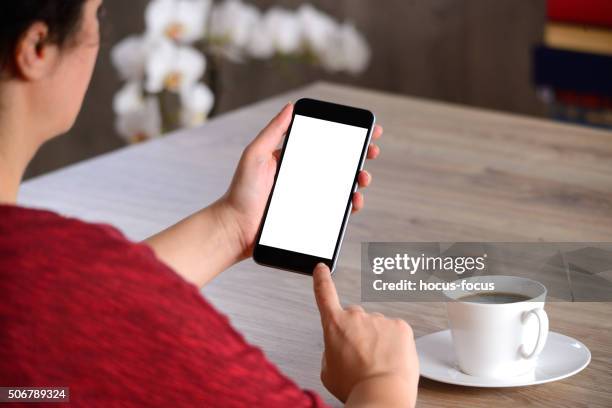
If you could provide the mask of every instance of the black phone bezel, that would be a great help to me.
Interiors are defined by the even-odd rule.
[[[333,273],[338,258],[343,238],[352,207],[352,195],[357,189],[357,180],[359,173],[363,167],[375,122],[375,117],[373,113],[367,110],[308,98],[302,98],[295,103],[292,118],[282,148],[274,181],[259,228],[254,247],[253,258],[256,263],[262,265],[304,274],[311,275],[315,265],[320,262],[325,263]],[[347,203],[332,259],[328,259],[260,244],[261,235],[271,201],[276,185],[276,178],[281,167],[287,142],[291,133],[295,115],[301,115],[315,118],[364,128],[368,131],[361,153],[360,159],[355,172],[351,193],[347,199]]]

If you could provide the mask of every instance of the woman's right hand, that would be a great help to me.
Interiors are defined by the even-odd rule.
[[[314,291],[322,322],[325,347],[322,364],[321,378],[324,385],[332,394],[342,401],[355,406],[374,404],[378,406],[415,406],[419,374],[418,359],[411,327],[404,320],[387,318],[379,313],[368,314],[359,306],[350,306],[345,309],[341,306],[329,268],[323,264],[318,264],[313,273]]]

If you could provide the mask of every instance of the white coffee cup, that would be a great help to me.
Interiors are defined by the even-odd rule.
[[[465,374],[487,378],[506,378],[529,373],[534,370],[537,357],[545,346],[549,326],[547,314],[543,309],[547,291],[545,286],[538,282],[527,278],[507,276],[480,276],[457,280],[457,284],[464,280],[467,284],[481,283],[494,284],[494,290],[490,291],[462,289],[443,292],[450,300],[447,304],[448,317],[458,366]],[[487,292],[500,295],[511,294],[525,300],[508,303],[480,303],[465,300],[466,297],[477,294],[481,295]]]

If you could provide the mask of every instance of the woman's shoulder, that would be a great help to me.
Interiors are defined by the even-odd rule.
[[[53,303],[65,301],[74,306],[76,298],[83,307],[88,308],[95,305],[114,304],[111,299],[121,299],[121,310],[152,310],[163,304],[171,303],[174,308],[195,308],[200,313],[207,313],[212,320],[226,325],[225,318],[217,314],[211,306],[201,295],[198,289],[157,258],[154,252],[148,245],[129,241],[118,229],[106,224],[92,223],[64,216],[51,211],[0,205],[0,294],[6,298],[21,302],[28,298],[30,305],[45,297],[54,298]]]
[[[179,276],[156,257],[150,246],[129,241],[119,230],[107,224],[86,222],[75,218],[67,217],[51,211],[14,206],[0,205],[0,270],[4,279],[15,273],[19,279],[40,279],[47,275],[69,279],[93,279],[99,282],[120,279],[126,282],[142,283],[146,287],[154,284],[183,286],[187,290],[194,289]]]
[[[31,261],[42,260],[70,255],[92,262],[88,255],[104,256],[112,254],[119,248],[127,249],[135,245],[126,239],[119,230],[107,224],[86,222],[78,219],[69,217],[47,210],[8,205],[0,205],[0,254],[18,256],[27,256]]]
[[[21,206],[0,204],[0,239],[9,237],[8,241],[18,241],[22,237],[31,241],[35,240],[39,242],[54,241],[58,238],[68,238],[81,234],[89,234],[100,239],[125,240],[124,236],[112,226],[100,223],[92,223],[61,215],[53,211],[42,209],[22,207]]]

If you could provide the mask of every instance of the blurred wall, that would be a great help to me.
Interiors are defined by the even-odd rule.
[[[218,114],[240,106],[319,79],[345,83],[397,93],[499,110],[539,116],[543,114],[543,107],[536,97],[530,81],[530,48],[542,39],[545,19],[545,0],[312,0],[312,4],[340,19],[352,19],[368,39],[373,51],[373,57],[369,70],[357,77],[341,74],[329,74],[317,68],[290,63],[258,62],[242,65],[225,62],[220,63],[220,86],[222,91],[218,96]],[[112,94],[121,86],[109,60],[109,47],[130,33],[140,33],[143,29],[143,9],[148,0],[105,0],[107,14],[104,31],[104,41],[92,83],[80,116],[71,133],[56,138],[43,147],[28,169],[27,176],[33,176],[122,146],[123,142],[115,135],[111,106]],[[294,8],[303,2],[298,0],[249,0],[264,10],[274,4]]]

